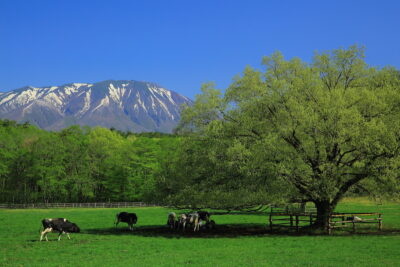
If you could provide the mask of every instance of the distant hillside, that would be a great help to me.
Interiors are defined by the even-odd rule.
[[[0,95],[0,118],[12,119],[21,122],[27,121],[46,130],[59,130],[74,124],[94,126],[112,127],[122,131],[143,132],[154,131],[170,133],[177,124],[180,118],[180,109],[182,104],[190,105],[192,101],[188,98],[177,93],[166,89],[154,83],[126,80],[118,81],[110,80],[92,84],[86,83],[75,83],[59,86],[35,88],[30,86],[14,90]]]

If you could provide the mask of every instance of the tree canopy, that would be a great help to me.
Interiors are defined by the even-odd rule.
[[[81,128],[77,126],[72,126],[59,132],[48,132],[27,124],[18,124],[12,121],[0,120],[0,202],[28,203],[33,202],[58,202],[117,201],[157,201],[155,191],[156,176],[163,161],[168,159],[168,154],[178,146],[180,138],[171,135],[123,133],[99,127],[93,128]]]
[[[377,68],[368,66],[364,60],[364,49],[353,45],[348,49],[338,49],[321,53],[316,53],[311,63],[306,63],[297,58],[287,60],[278,52],[263,58],[264,72],[246,66],[242,75],[236,77],[224,95],[211,84],[204,85],[193,106],[184,110],[178,131],[189,136],[176,159],[175,176],[166,174],[165,191],[172,203],[181,203],[182,198],[196,205],[227,207],[244,207],[248,205],[301,199],[315,203],[318,213],[317,225],[323,225],[327,217],[346,193],[355,188],[377,194],[398,194],[400,154],[400,76],[398,70],[391,67]]]

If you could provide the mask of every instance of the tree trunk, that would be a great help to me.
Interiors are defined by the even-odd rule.
[[[315,222],[314,225],[317,228],[325,229],[328,225],[328,220],[334,209],[333,205],[331,204],[329,200],[321,200],[317,201],[314,201],[317,211],[317,217]]]

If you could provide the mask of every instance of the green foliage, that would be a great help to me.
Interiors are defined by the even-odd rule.
[[[374,192],[391,192],[398,196],[399,188],[400,124],[400,86],[399,71],[389,67],[379,69],[368,66],[365,62],[363,49],[353,45],[348,49],[339,49],[324,53],[316,53],[312,63],[308,64],[297,58],[285,60],[279,52],[263,59],[266,70],[262,72],[247,67],[241,76],[236,77],[223,96],[219,91],[207,84],[203,89],[203,93],[197,97],[194,106],[184,109],[180,130],[191,138],[187,148],[178,155],[177,164],[190,158],[185,164],[190,167],[177,168],[186,179],[169,177],[171,181],[179,180],[188,182],[178,186],[183,196],[188,193],[200,195],[228,193],[231,188],[246,192],[263,192],[265,200],[302,198],[314,202],[319,212],[319,217],[322,221],[335,207],[340,199],[349,191],[358,186],[369,188],[376,185],[381,189]],[[235,203],[240,208],[246,201],[239,193]]]
[[[58,202],[113,201],[155,201],[156,182],[156,176],[161,167],[161,163],[167,156],[166,151],[173,150],[178,146],[180,138],[171,135],[155,134],[128,134],[99,127],[93,128],[81,128],[77,126],[72,126],[59,132],[47,132],[26,124],[21,125],[9,120],[0,121],[0,202]]]

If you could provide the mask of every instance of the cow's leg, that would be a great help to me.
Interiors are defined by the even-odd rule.
[[[45,231],[44,235],[47,242],[48,240],[47,234],[51,232],[52,232],[53,229],[51,228],[47,228]]]
[[[45,228],[47,229],[43,229],[45,230],[41,232],[41,234],[40,241],[44,240],[43,239],[44,236],[47,242],[48,241],[47,234],[48,233],[52,231],[52,228]]]
[[[194,231],[199,231],[199,225],[200,221],[197,217],[194,222]]]
[[[61,235],[66,233],[63,231],[61,231],[59,232],[58,241],[62,240],[61,239]]]
[[[48,228],[47,230],[48,230],[45,234],[45,238],[47,242],[48,240],[47,234],[52,231],[52,228]]]
[[[69,240],[71,239],[68,232],[66,232],[67,236]]]

